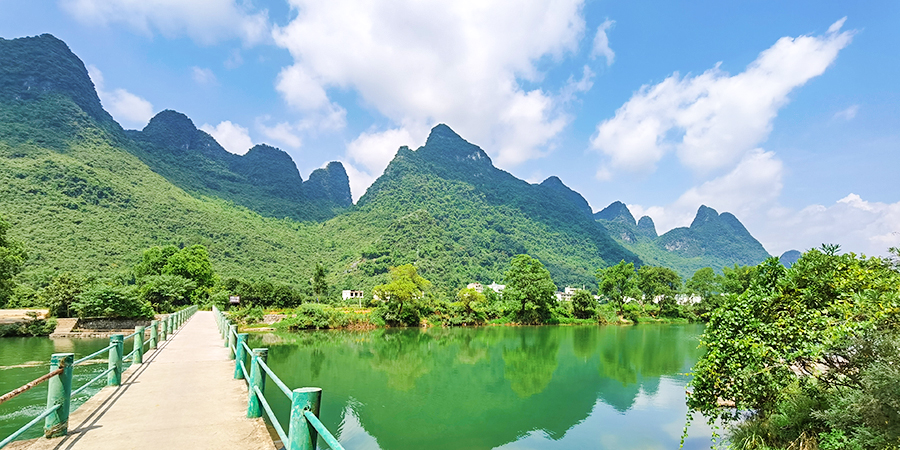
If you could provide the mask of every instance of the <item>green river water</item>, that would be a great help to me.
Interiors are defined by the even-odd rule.
[[[649,325],[628,327],[567,326],[381,330],[361,332],[341,331],[257,335],[251,338],[251,347],[269,347],[269,365],[289,387],[316,386],[324,389],[320,418],[348,449],[678,449],[685,421],[685,376],[699,356],[698,338],[702,325]],[[710,448],[710,432],[702,423],[692,426],[686,449]],[[274,385],[265,391],[282,423],[287,423],[289,401]]]
[[[684,394],[688,371],[699,356],[698,341],[701,325],[645,325],[641,326],[489,327],[438,329],[399,329],[364,331],[320,331],[289,334],[276,333],[251,335],[250,346],[269,348],[269,365],[289,387],[315,386],[323,388],[321,419],[348,450],[371,449],[677,449],[685,422]],[[51,352],[75,352],[77,358],[107,345],[107,339],[53,340],[45,338],[0,338],[0,393],[6,392],[47,372]],[[0,406],[0,438],[5,437],[45,408],[46,386],[41,386]],[[686,449],[710,448],[710,432],[698,417],[685,444]],[[283,424],[287,424],[289,401],[271,382],[265,392]],[[75,369],[75,387],[105,368],[104,364]],[[40,424],[27,437],[40,435]]]

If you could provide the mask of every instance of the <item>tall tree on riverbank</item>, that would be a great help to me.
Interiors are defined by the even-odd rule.
[[[616,265],[603,269],[598,269],[596,273],[599,294],[604,296],[616,306],[618,312],[621,314],[623,307],[625,298],[638,295],[636,284],[636,273],[633,263],[627,263],[623,260]]]
[[[25,261],[27,257],[23,244],[8,237],[7,232],[11,225],[0,216],[0,308],[6,305],[12,293],[14,285],[13,278],[23,269]]]
[[[520,302],[520,307],[516,315],[516,320],[522,323],[545,323],[551,316],[550,308],[554,301],[556,287],[552,280],[549,272],[540,261],[527,255],[522,254],[514,257],[505,276],[506,287],[503,293],[503,298],[508,301]]]
[[[373,291],[376,298],[384,301],[384,315],[385,321],[391,324],[414,325],[419,325],[421,304],[427,291],[431,288],[431,282],[427,280],[417,273],[416,267],[411,264],[407,264],[397,267],[390,268],[391,282],[383,285],[376,286]]]
[[[313,291],[316,297],[316,302],[320,302],[321,297],[325,295],[327,291],[327,284],[325,279],[326,275],[326,271],[324,266],[320,263],[316,263],[314,274],[312,280],[312,285]]]

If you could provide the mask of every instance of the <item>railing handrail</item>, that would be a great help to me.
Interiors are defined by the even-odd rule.
[[[317,432],[332,450],[345,450],[340,443],[317,417],[321,398],[321,388],[300,388],[291,390],[286,385],[265,362],[268,349],[251,349],[246,341],[247,333],[239,333],[236,328],[217,307],[213,305],[214,316],[231,358],[235,359],[235,378],[245,379],[248,384],[248,417],[261,417],[260,405],[264,411],[287,449],[316,449]],[[266,375],[274,381],[278,388],[291,402],[291,417],[287,434],[264,396]],[[245,355],[251,355],[251,369],[249,373],[243,360]],[[309,431],[310,425],[316,432]]]
[[[151,320],[150,338],[145,340],[146,326],[137,326],[135,332],[126,336],[119,334],[110,335],[110,345],[91,354],[66,364],[67,357],[75,358],[73,353],[57,353],[52,355],[51,364],[58,360],[57,368],[42,376],[0,397],[0,404],[11,399],[46,381],[51,382],[48,388],[48,407],[29,422],[2,440],[0,440],[0,449],[12,442],[27,430],[45,418],[45,437],[55,437],[67,434],[70,400],[106,375],[109,386],[117,386],[121,384],[122,362],[128,359],[133,359],[133,364],[141,364],[145,345],[149,345],[151,349],[156,349],[159,335],[159,325],[163,326],[163,339],[171,339],[172,333],[199,309],[195,304],[167,315],[164,320]],[[75,390],[71,389],[72,368],[88,361],[104,352],[109,352],[108,368]],[[134,337],[134,350],[124,357],[122,355],[123,342]],[[66,382],[52,383],[57,377],[67,377]],[[49,417],[57,411],[61,412],[54,418]]]

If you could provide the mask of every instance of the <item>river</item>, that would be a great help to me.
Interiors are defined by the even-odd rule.
[[[702,325],[645,325],[628,327],[606,326],[436,328],[363,331],[316,331],[291,334],[259,334],[251,337],[251,347],[269,347],[268,363],[289,387],[314,386],[323,388],[322,420],[348,450],[361,449],[403,450],[408,449],[676,449],[679,445],[687,413],[684,398],[688,372],[701,353],[697,342]],[[692,427],[685,449],[710,448],[710,431],[700,418]],[[265,390],[281,422],[286,424],[289,406],[287,398],[273,385]]]

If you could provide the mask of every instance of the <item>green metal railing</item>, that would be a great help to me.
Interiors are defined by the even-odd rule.
[[[149,339],[145,339],[147,327],[141,326],[135,327],[135,332],[126,336],[121,334],[111,334],[109,345],[91,354],[75,360],[74,353],[56,353],[51,356],[49,373],[22,386],[0,397],[0,404],[21,394],[46,381],[48,382],[47,408],[26,424],[0,442],[1,449],[44,419],[44,437],[49,438],[67,435],[71,399],[105,376],[107,380],[107,386],[120,386],[124,362],[130,361],[134,364],[142,364],[146,346],[150,350],[157,349],[160,340],[171,340],[174,331],[181,327],[198,309],[195,305],[168,315],[165,319],[151,321]],[[92,358],[108,352],[108,368],[77,389],[72,389],[73,370],[75,366],[93,364]],[[129,339],[133,339],[133,351],[123,356],[124,342]]]
[[[213,306],[214,315],[225,346],[229,348],[229,357],[235,360],[234,379],[247,379],[248,393],[248,402],[247,417],[259,418],[264,410],[274,429],[284,444],[286,450],[315,450],[317,439],[319,435],[332,450],[345,450],[342,446],[318,418],[320,407],[322,389],[317,387],[307,387],[290,390],[282,381],[266,364],[268,352],[267,348],[250,348],[247,344],[248,333],[238,333],[237,327],[217,308]],[[287,433],[277,418],[264,395],[266,380],[270,379],[291,402],[290,416]],[[250,367],[249,372],[244,362],[250,356]]]

